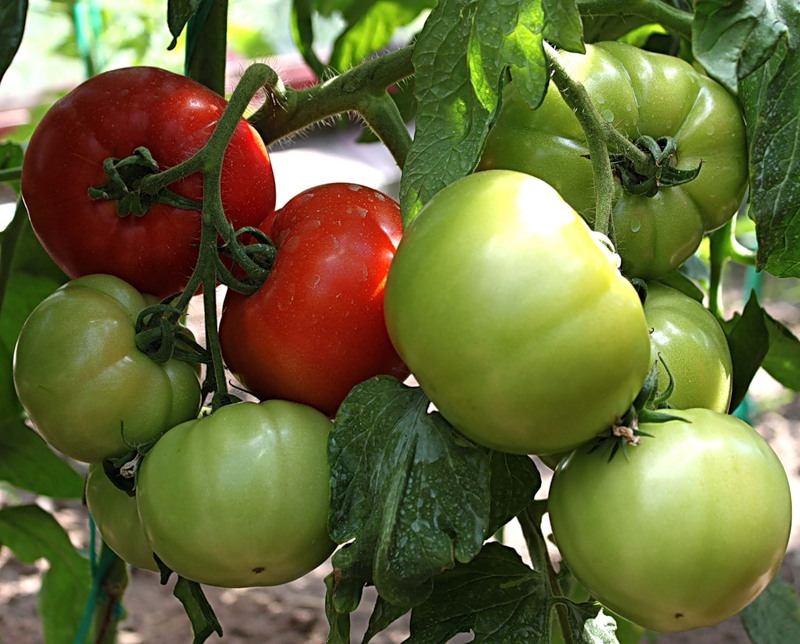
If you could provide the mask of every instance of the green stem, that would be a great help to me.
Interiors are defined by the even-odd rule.
[[[21,176],[21,166],[13,167],[12,168],[0,169],[0,183],[19,180]]]
[[[301,91],[275,87],[276,91],[268,99],[249,119],[251,123],[259,132],[267,145],[287,137],[309,126],[342,113],[359,112],[391,151],[400,166],[404,162],[409,136],[404,124],[401,129],[397,122],[402,123],[399,113],[393,114],[385,107],[380,106],[384,99],[376,100],[390,86],[413,75],[412,54],[414,46],[408,46],[378,58],[369,60],[323,83]]]
[[[603,15],[633,15],[645,18],[655,23],[659,23],[669,30],[688,40],[691,40],[693,14],[674,7],[661,0],[577,0],[578,8],[581,14],[594,16]]]
[[[543,512],[541,507],[542,501],[535,501],[527,506],[517,517],[520,523],[534,570],[544,573],[551,595],[555,597],[562,597],[563,595],[557,575],[553,567],[548,551],[546,542],[541,529],[541,519]],[[566,607],[559,603],[556,607],[556,613],[565,642],[572,643],[571,631],[569,625]]]
[[[596,201],[594,221],[594,230],[612,237],[612,216],[613,200],[616,188],[609,156],[608,139],[608,123],[602,119],[583,85],[570,78],[559,59],[559,55],[553,47],[546,43],[544,47],[552,73],[552,78],[565,102],[573,109],[585,133],[594,175]]]
[[[102,580],[101,588],[103,592],[99,594],[95,609],[94,622],[94,631],[92,640],[94,644],[113,644],[117,642],[118,629],[121,613],[120,605],[129,580],[127,566],[124,560],[111,552],[107,545],[103,542],[101,558],[113,555],[113,560],[110,564]]]
[[[412,142],[412,138],[407,128],[397,105],[388,93],[384,91],[381,94],[370,96],[359,106],[358,111],[368,125],[389,150],[398,166],[402,171]]]
[[[709,290],[709,309],[721,320],[724,315],[724,308],[722,300],[723,287],[722,282],[722,275],[725,264],[731,260],[750,266],[755,266],[756,253],[741,244],[735,237],[736,217],[734,217],[721,228],[709,234],[709,253],[710,267]]]
[[[10,223],[6,228],[0,241],[0,313],[2,313],[3,305],[7,288],[11,273],[13,261],[18,242],[22,235],[28,220],[27,213],[21,197],[17,202],[15,213]]]
[[[201,17],[198,13],[192,17],[187,27],[186,63],[185,68],[186,75],[202,83],[223,97],[225,93],[227,42],[227,24],[228,0],[209,0],[209,9],[207,15]]]

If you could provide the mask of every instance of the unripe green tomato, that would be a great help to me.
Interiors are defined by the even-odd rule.
[[[651,329],[652,361],[662,360],[672,377],[674,389],[668,401],[674,408],[683,409],[703,407],[723,413],[728,411],[732,390],[732,364],[730,352],[724,332],[712,313],[699,302],[673,288],[655,283],[649,283],[644,308],[647,321]],[[669,381],[669,376],[660,361],[659,390],[665,390]]]
[[[89,275],[67,282],[38,305],[24,323],[15,348],[13,374],[16,391],[35,428],[52,447],[77,460],[91,463],[126,454],[135,446],[150,442],[172,426],[196,416],[200,405],[200,386],[196,366],[173,358],[160,365],[137,348],[135,323],[140,312],[157,301],[142,294],[121,279],[108,275]]]
[[[287,401],[271,400],[260,403],[242,402],[224,406],[205,418],[184,423],[166,432],[144,458],[137,474],[137,505],[145,532],[156,554],[171,570],[192,581],[222,587],[272,586],[295,580],[324,562],[335,548],[327,532],[330,491],[327,439],[332,424],[324,414],[310,407]]]
[[[390,338],[428,396],[452,425],[475,442],[499,450],[520,453],[549,453],[572,449],[604,430],[628,410],[649,371],[650,339],[640,300],[633,286],[618,272],[615,255],[594,236],[574,210],[546,182],[519,172],[496,170],[470,175],[441,190],[422,209],[406,229],[389,272],[385,297],[385,312]]]
[[[88,470],[85,489],[85,499],[88,510],[106,544],[121,558],[133,566],[158,572],[158,567],[153,556],[153,552],[142,527],[136,507],[136,499],[114,485],[108,478],[101,464],[91,464]]]
[[[786,551],[792,523],[792,506],[788,479],[780,461],[763,437],[739,418],[705,409],[680,410],[683,420],[641,424],[641,431],[652,435],[609,460],[605,450],[582,445],[559,463],[552,480],[548,507],[554,539],[569,570],[596,600],[625,618],[648,629],[663,632],[683,631],[713,625],[733,616],[757,597],[778,571]]]
[[[614,239],[625,275],[651,280],[658,279],[677,268],[697,250],[704,234],[722,226],[737,211],[747,186],[748,172],[746,128],[736,101],[723,87],[679,58],[646,51],[621,42],[605,42],[586,45],[586,54],[560,52],[559,57],[570,77],[583,84],[598,113],[632,142],[644,134],[655,139],[672,136],[678,148],[670,162],[683,171],[701,167],[697,177],[685,184],[660,189],[653,197],[627,192],[617,180],[613,207]],[[501,110],[487,140],[479,169],[502,168],[523,171],[548,181],[587,221],[593,221],[596,201],[593,172],[585,133],[572,109],[552,83],[541,106],[532,111],[512,82],[504,90]]]

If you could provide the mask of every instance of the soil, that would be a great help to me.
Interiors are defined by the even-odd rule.
[[[300,580],[275,588],[232,589],[204,588],[223,629],[223,638],[211,637],[208,642],[222,641],[228,644],[250,643],[313,644],[325,642],[328,631],[324,610],[324,578],[331,568],[327,563]],[[192,641],[190,625],[181,605],[172,595],[171,584],[162,587],[155,573],[134,569],[123,602],[128,615],[121,624],[119,644],[177,644]],[[760,433],[767,438],[781,459],[790,478],[795,504],[800,503],[800,398],[788,393],[763,373],[759,373],[752,387],[753,422]],[[10,644],[37,644],[44,641],[37,615],[37,594],[46,562],[25,566],[12,557],[7,549],[0,549],[0,642]],[[396,168],[384,156],[377,160],[364,152],[365,146],[352,147],[351,141],[335,137],[327,148],[317,139],[313,142],[319,165],[347,176],[331,176],[329,180],[346,180],[361,173],[364,183],[391,193]],[[275,154],[276,173],[286,194],[279,196],[279,204],[309,185],[324,182],[308,166],[315,164],[308,148],[304,156]],[[731,644],[749,641],[736,617],[714,627],[658,638],[659,644]],[[55,505],[50,499],[37,499],[68,531],[75,545],[80,548],[87,548],[88,518],[85,510],[78,502]],[[800,520],[796,520],[789,548],[781,575],[800,589]],[[768,304],[773,315],[800,331],[800,308],[787,303],[783,293]],[[353,614],[353,642],[359,642],[366,627],[375,594],[367,588],[360,609]],[[402,643],[408,636],[408,619],[404,618],[372,640],[376,644]],[[524,546],[519,532],[512,527],[507,533],[507,543],[523,551]],[[326,152],[337,147],[336,156],[361,165],[343,167]],[[541,493],[546,494],[549,469],[540,464],[546,482]],[[0,489],[0,507],[7,502]],[[800,517],[796,507],[794,517]]]

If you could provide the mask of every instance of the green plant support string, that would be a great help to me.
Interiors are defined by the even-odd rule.
[[[90,515],[89,520],[89,557],[92,583],[83,614],[73,644],[84,644],[87,640],[92,623],[96,605],[99,599],[107,601],[102,586],[106,575],[117,556],[110,548],[103,548],[98,562],[97,552],[96,525]],[[114,609],[116,619],[122,619],[124,612],[123,605],[118,603]]]

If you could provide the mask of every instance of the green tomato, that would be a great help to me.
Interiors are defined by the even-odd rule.
[[[594,236],[584,222],[547,183],[523,173],[499,170],[469,175],[435,194],[406,229],[389,272],[385,296],[385,312],[390,338],[430,399],[453,426],[475,442],[499,450],[520,453],[547,453],[568,450],[592,438],[626,412],[640,389],[649,370],[650,341],[642,307],[636,291],[617,269],[616,256]]]
[[[609,461],[605,450],[580,447],[558,465],[551,484],[549,510],[554,539],[568,568],[599,602],[634,623],[659,632],[682,631],[716,624],[737,613],[755,599],[779,570],[791,530],[791,503],[789,483],[781,463],[766,441],[754,430],[740,419],[705,409],[681,410],[684,420],[642,425],[641,430],[652,435]]]
[[[157,556],[171,569],[187,579],[214,586],[241,587],[278,585],[299,578],[325,561],[335,547],[327,532],[330,491],[327,441],[331,423],[325,415],[310,407],[288,401],[270,400],[262,403],[244,402],[227,405],[205,418],[184,423],[165,433],[143,460],[137,475],[137,507],[147,536]]]
[[[687,184],[661,189],[652,197],[626,192],[618,180],[613,209],[614,240],[625,275],[656,280],[675,269],[696,251],[704,234],[723,225],[737,211],[746,189],[748,168],[745,125],[735,100],[724,88],[679,58],[644,51],[624,43],[608,42],[586,46],[586,55],[566,52],[559,54],[570,77],[584,85],[600,115],[632,141],[643,135],[655,138],[673,136],[678,148],[672,161],[679,169],[692,169],[703,163],[698,176]],[[531,111],[512,83],[505,88],[501,111],[488,139],[479,169],[504,168],[527,172],[548,181],[587,221],[593,221],[595,206],[594,180],[586,137],[572,110],[552,84],[540,108]]]
[[[121,558],[133,566],[158,572],[158,567],[153,556],[153,552],[145,534],[139,518],[135,498],[115,486],[109,479],[100,464],[93,464],[88,468],[85,490],[85,501],[90,514],[105,543]]]
[[[15,348],[13,376],[17,394],[36,429],[51,446],[68,456],[83,462],[99,462],[106,458],[126,454],[134,446],[149,442],[174,425],[197,416],[200,404],[200,388],[197,369],[189,363],[172,359],[163,364],[157,364],[135,346],[135,322],[140,311],[154,303],[154,299],[141,294],[121,279],[107,275],[90,275],[68,282],[39,304],[23,325]]]
[[[699,302],[675,289],[656,283],[649,283],[644,308],[646,318],[651,330],[652,361],[662,360],[672,377],[674,389],[669,399],[670,405],[678,409],[696,408],[701,407],[724,413],[728,410],[732,392],[732,364],[730,352],[724,332],[712,313]],[[666,389],[670,377],[659,362],[659,390]]]

